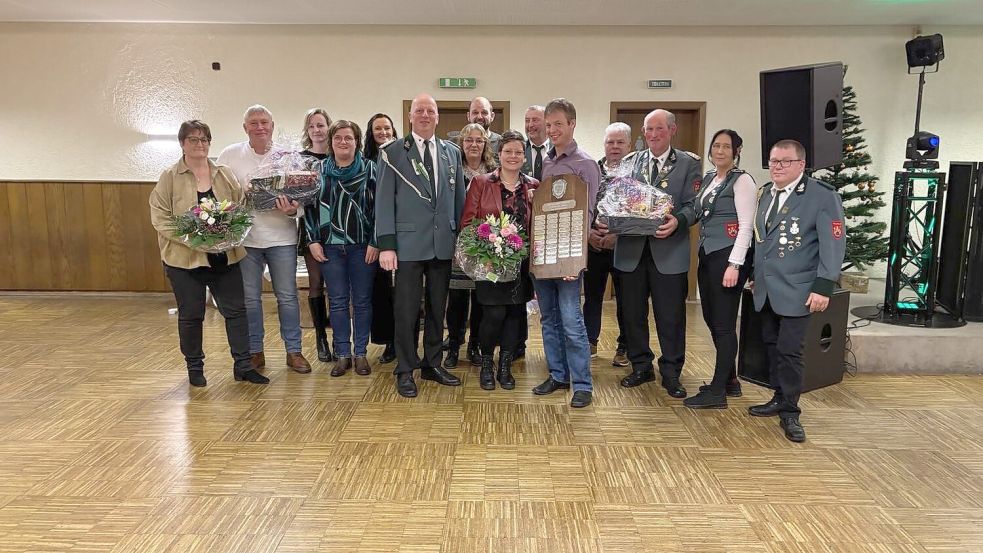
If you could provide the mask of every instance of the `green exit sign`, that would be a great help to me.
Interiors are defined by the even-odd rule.
[[[476,78],[466,77],[443,77],[439,79],[439,84],[440,88],[472,89],[476,88],[477,82]]]
[[[673,82],[669,79],[659,79],[655,80],[648,80],[648,88],[659,89],[664,89],[671,88]]]

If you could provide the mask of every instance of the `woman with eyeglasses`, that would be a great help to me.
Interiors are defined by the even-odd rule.
[[[480,365],[479,336],[479,324],[482,316],[481,308],[474,293],[475,283],[455,266],[452,271],[446,318],[446,324],[448,331],[448,352],[444,362],[444,367],[449,369],[457,367],[459,359],[459,350],[464,341],[466,330],[470,330],[467,349],[468,358],[472,365]],[[470,184],[475,177],[489,173],[496,168],[493,147],[483,126],[477,122],[465,126],[460,133],[457,140],[463,154],[465,181]],[[468,320],[469,302],[471,311],[469,325]]]
[[[729,129],[721,129],[713,135],[708,155],[714,166],[703,178],[703,184],[696,201],[696,208],[700,223],[698,282],[704,319],[710,331],[716,351],[713,379],[710,384],[701,386],[699,393],[684,400],[684,405],[691,408],[727,408],[727,397],[739,397],[743,394],[736,373],[736,358],[738,347],[736,325],[742,291],[750,273],[754,213],[757,203],[755,182],[749,174],[738,168],[743,141],[738,133]]]
[[[302,225],[298,225],[298,254],[304,257],[308,278],[308,298],[310,314],[315,331],[318,357],[321,362],[329,362],[334,360],[327,338],[326,328],[330,325],[324,294],[324,283],[320,269],[320,264],[313,257],[308,246],[306,228]],[[306,113],[301,142],[304,149],[300,154],[321,160],[325,159],[330,148],[327,135],[332,121],[326,111],[320,108],[313,108]]]
[[[378,254],[374,244],[376,169],[373,161],[364,159],[361,152],[361,131],[356,123],[339,119],[328,128],[329,151],[322,165],[322,182],[317,203],[305,211],[305,222],[311,255],[320,265],[327,286],[333,333],[334,352],[338,359],[330,374],[336,377],[344,375],[353,367],[356,374],[364,376],[371,374],[371,367],[366,358],[368,341],[372,323],[372,292]]]
[[[250,360],[249,336],[242,278],[239,263],[246,255],[245,247],[240,246],[221,253],[205,253],[191,248],[174,236],[171,217],[185,213],[208,197],[216,201],[228,200],[238,203],[244,201],[244,194],[232,171],[224,166],[218,166],[208,158],[211,136],[209,125],[197,120],[183,122],[177,135],[183,154],[177,163],[162,173],[150,196],[151,222],[157,231],[161,257],[166,275],[170,281],[177,305],[180,349],[185,358],[190,384],[196,387],[206,387],[202,339],[206,302],[206,287],[210,290],[226,323],[226,333],[234,363],[233,370],[235,381],[245,380],[257,384],[267,384],[270,380],[253,369]]]
[[[495,283],[484,281],[475,283],[477,305],[481,305],[480,326],[481,367],[479,375],[480,388],[487,390],[494,390],[496,380],[503,389],[513,389],[515,385],[511,367],[516,349],[519,345],[522,321],[526,318],[526,302],[531,299],[533,290],[527,259],[523,261],[519,275],[514,281]],[[508,214],[528,236],[532,213],[531,191],[538,187],[540,181],[520,172],[525,160],[525,139],[520,133],[510,130],[501,135],[499,155],[501,167],[490,173],[475,176],[470,182],[459,229],[469,225],[473,219],[483,219],[489,215]],[[499,346],[499,360],[497,373],[494,369],[494,349]]]

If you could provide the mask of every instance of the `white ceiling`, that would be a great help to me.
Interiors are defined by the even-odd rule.
[[[532,25],[537,26],[568,25],[983,25],[983,0],[391,0],[10,0],[0,0],[0,22],[188,22],[274,24]]]

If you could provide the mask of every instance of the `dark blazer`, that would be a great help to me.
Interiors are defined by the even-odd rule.
[[[396,250],[400,260],[423,261],[434,259],[448,260],[453,256],[459,217],[464,202],[465,192],[461,151],[452,143],[435,137],[437,148],[435,162],[438,175],[435,191],[420,169],[423,164],[413,137],[395,140],[381,148],[379,158],[375,209],[376,213],[376,242],[381,250]]]
[[[490,173],[474,177],[469,186],[459,228],[464,228],[475,218],[483,219],[489,215],[497,215],[501,213],[503,208],[502,201],[502,187],[500,179],[500,169],[496,170]],[[526,174],[520,173],[520,186],[524,186],[527,191],[525,199],[527,206],[527,216],[523,224],[524,229],[528,235],[531,221],[532,209],[532,199],[527,192],[538,188],[539,182]]]
[[[644,248],[648,247],[656,267],[662,274],[677,274],[686,273],[689,269],[690,257],[689,226],[693,225],[697,220],[694,204],[702,181],[699,157],[685,150],[672,149],[666,165],[669,169],[659,182],[650,183],[648,168],[652,155],[648,149],[641,152],[629,154],[624,160],[633,162],[633,177],[672,195],[674,207],[673,214],[678,220],[677,230],[669,237],[660,240],[652,236],[619,236],[616,243],[614,258],[614,265],[619,271],[630,272],[637,268]]]

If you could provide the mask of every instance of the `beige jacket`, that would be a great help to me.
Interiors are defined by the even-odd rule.
[[[152,224],[157,231],[161,257],[164,263],[173,267],[187,269],[209,266],[207,254],[190,248],[172,234],[171,217],[188,211],[198,203],[197,188],[197,181],[191,169],[187,166],[182,157],[176,164],[163,172],[149,198]],[[243,202],[244,194],[234,175],[230,169],[224,166],[220,166],[209,160],[213,193],[218,201],[227,199],[234,202]],[[245,249],[241,246],[226,252],[230,266],[245,257]]]

